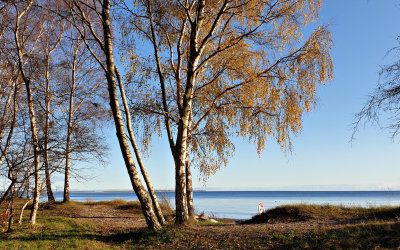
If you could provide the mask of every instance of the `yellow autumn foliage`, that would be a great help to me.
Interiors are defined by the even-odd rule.
[[[318,19],[318,11],[321,6],[322,0],[241,0],[175,1],[153,0],[150,12],[146,1],[134,1],[136,5],[124,13],[123,38],[124,50],[127,54],[125,64],[128,74],[132,111],[138,126],[146,125],[145,142],[156,131],[162,131],[163,123],[159,121],[167,117],[175,134],[181,119],[189,119],[191,126],[188,130],[192,159],[205,177],[216,172],[221,166],[225,166],[235,149],[231,139],[238,136],[246,138],[257,146],[258,154],[263,150],[268,139],[273,139],[285,150],[291,150],[291,138],[302,131],[302,114],[311,111],[315,102],[317,86],[333,78],[333,65],[330,53],[332,38],[327,26],[316,27],[307,39],[303,38],[305,27]],[[166,82],[167,115],[161,103],[162,95],[156,69],[154,51],[139,51],[131,46],[126,46],[133,36],[139,36],[149,48],[155,44],[160,57],[162,72]],[[184,117],[184,98],[190,101],[190,118]],[[195,82],[189,86],[188,73],[193,65]],[[153,20],[156,42],[151,36],[149,20]]]

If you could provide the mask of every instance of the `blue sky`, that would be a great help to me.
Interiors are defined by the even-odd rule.
[[[210,190],[346,190],[400,190],[400,138],[391,141],[389,132],[370,125],[361,128],[354,141],[350,143],[353,117],[361,108],[377,83],[380,65],[391,62],[393,58],[385,57],[387,51],[397,45],[396,38],[400,33],[398,26],[400,22],[400,1],[394,0],[324,0],[320,15],[320,25],[329,22],[335,45],[332,51],[335,69],[335,79],[324,86],[319,87],[318,92],[319,102],[312,112],[303,117],[303,133],[293,140],[294,148],[292,155],[283,154],[277,145],[271,141],[259,157],[256,153],[255,146],[242,139],[236,139],[236,152],[227,167],[222,169],[209,179],[205,185],[198,181],[197,171],[194,169],[194,187]],[[71,181],[72,190],[132,190],[112,126],[106,131],[111,149],[109,163],[105,166],[97,166],[89,173],[97,178],[81,182]],[[155,189],[174,189],[174,166],[165,138],[155,138],[151,156],[144,161]],[[56,185],[55,189],[62,191],[61,177],[55,176]]]

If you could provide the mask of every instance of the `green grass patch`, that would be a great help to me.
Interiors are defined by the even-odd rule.
[[[39,217],[36,225],[32,226],[28,224],[19,225],[15,224],[13,227],[13,231],[0,234],[0,249],[61,249],[80,248],[101,249],[110,248],[108,244],[96,240],[101,236],[94,225],[77,221],[73,219],[56,216],[52,216],[50,217]]]

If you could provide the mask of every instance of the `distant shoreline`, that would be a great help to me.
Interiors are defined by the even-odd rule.
[[[195,192],[400,192],[400,190],[192,190]],[[70,191],[70,193],[134,193],[134,191],[132,190],[106,190],[102,191],[90,190],[79,190],[77,191]],[[175,190],[155,190],[155,192],[175,192]],[[53,192],[56,193],[63,193],[63,191],[56,191],[58,192]]]
[[[112,190],[96,191],[90,190],[86,191],[84,190],[80,190],[78,191],[70,191],[70,193],[134,193],[134,191],[132,190]],[[174,192],[174,190],[155,190],[155,192]],[[206,192],[206,190],[192,190],[195,192]],[[63,193],[63,191],[56,191],[58,192],[53,192],[56,193]]]

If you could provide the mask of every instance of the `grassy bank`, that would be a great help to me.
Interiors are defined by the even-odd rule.
[[[70,248],[91,249],[142,249],[167,249],[176,248],[187,249],[194,248],[198,249],[225,248],[258,249],[306,248],[396,248],[400,246],[400,225],[398,217],[400,208],[387,207],[367,208],[351,208],[331,206],[301,205],[282,206],[268,211],[260,216],[256,216],[242,225],[229,220],[215,224],[202,222],[184,227],[177,227],[172,224],[173,218],[168,216],[171,225],[158,232],[153,232],[146,230],[144,220],[140,213],[139,203],[117,200],[108,202],[71,202],[66,204],[42,205],[39,212],[37,225],[32,228],[27,221],[29,212],[24,217],[25,222],[21,225],[15,224],[12,232],[5,232],[5,224],[0,235],[0,249],[66,249]]]
[[[255,216],[249,220],[243,222],[243,224],[285,222],[305,221],[336,222],[359,222],[366,221],[389,220],[395,220],[400,219],[400,207],[391,207],[385,206],[364,208],[366,207],[350,207],[344,206],[322,205],[315,205],[300,204],[296,205],[286,205],[277,207],[266,211],[260,215]]]

